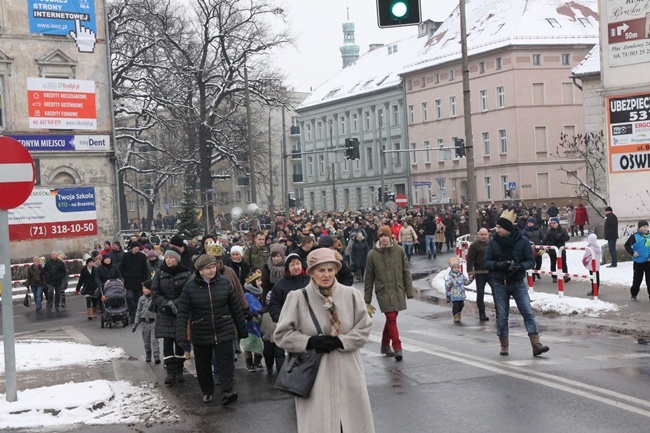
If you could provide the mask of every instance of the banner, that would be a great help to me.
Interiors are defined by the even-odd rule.
[[[607,98],[608,113],[607,118],[607,126],[609,135],[610,173],[618,173],[644,171],[650,170],[650,93],[637,93],[639,94],[620,95]]]
[[[73,38],[80,52],[94,52],[97,31],[94,0],[27,0],[29,25],[31,33],[64,36],[69,36]]]
[[[29,118],[29,129],[70,129],[97,130],[95,82],[86,80],[31,78],[27,78]]]
[[[89,236],[97,234],[96,198],[94,187],[80,187],[76,188],[47,189],[35,188],[25,203],[19,207],[8,211],[10,241],[15,241]]]
[[[31,152],[34,151],[98,151],[106,152],[111,150],[110,140],[110,136],[106,135],[10,135],[10,137],[18,141]]]

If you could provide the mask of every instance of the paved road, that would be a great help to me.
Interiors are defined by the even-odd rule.
[[[494,318],[486,324],[479,322],[472,305],[468,306],[461,325],[453,324],[449,306],[409,300],[409,309],[398,317],[406,357],[400,364],[379,354],[379,343],[384,320],[381,314],[376,314],[370,341],[363,351],[365,370],[377,432],[413,431],[472,432],[645,432],[650,419],[649,346],[639,343],[638,333],[610,332],[605,324],[618,321],[614,319],[538,316],[543,342],[552,348],[545,357],[533,358],[520,316],[512,317],[510,357],[499,357]],[[86,427],[76,429],[86,432],[248,432],[256,430],[291,433],[296,431],[293,400],[273,389],[273,378],[263,373],[247,373],[240,359],[236,372],[236,386],[241,398],[233,407],[205,406],[200,403],[201,394],[194,378],[181,385],[162,389],[182,421],[175,425]],[[135,358],[113,363],[83,374],[67,370],[50,372],[49,380],[86,380],[99,377],[163,382],[163,367],[144,363],[139,333],[132,334],[129,329],[100,329],[99,321],[86,321],[81,297],[71,296],[66,311],[45,316],[16,305],[16,337],[62,338],[122,347]],[[420,273],[446,263],[444,255],[434,262],[420,257],[413,258],[414,271]],[[44,379],[34,375],[26,379],[19,374],[19,387],[30,381],[43,383]],[[648,302],[635,304],[640,314]],[[426,281],[418,281],[416,286],[427,289]]]

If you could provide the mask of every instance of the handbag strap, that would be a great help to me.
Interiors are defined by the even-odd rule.
[[[308,296],[306,288],[304,288],[300,291],[302,291],[307,303],[307,305],[309,309],[310,315],[313,321],[315,326],[318,333],[318,335],[323,335],[323,333],[316,317],[314,312],[311,307]]]

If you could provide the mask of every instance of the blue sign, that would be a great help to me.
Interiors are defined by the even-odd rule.
[[[27,0],[29,25],[31,33],[50,35],[69,36],[73,38],[80,52],[93,52],[97,37],[97,31],[94,0]]]
[[[96,199],[94,189],[94,187],[81,187],[79,188],[62,188],[58,189],[53,192],[56,196],[56,208],[62,212],[71,212],[96,211]]]
[[[508,190],[512,191],[517,189],[516,184],[516,182],[512,181],[514,182],[508,182]]]
[[[110,151],[110,137],[107,135],[10,135],[10,137],[18,141],[31,152],[35,151]]]
[[[431,186],[431,182],[425,181],[421,181],[423,182],[413,182],[413,186],[416,187],[420,187],[422,186],[429,187]]]

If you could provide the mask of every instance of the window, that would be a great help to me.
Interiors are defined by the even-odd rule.
[[[352,113],[352,132],[357,133],[358,131],[358,114],[354,113],[353,115]]]
[[[426,83],[426,79],[425,77],[421,77],[421,87],[425,87]]]
[[[570,63],[570,54],[566,53],[563,53],[562,56],[562,65],[569,65]]]
[[[485,73],[485,62],[481,61],[483,62],[479,62],[479,74],[481,74]]]
[[[535,148],[536,153],[547,153],[548,149],[547,139],[546,128],[545,126],[538,126],[534,128],[534,132]]]
[[[492,192],[491,177],[485,177],[484,180],[485,188],[485,192],[486,196],[485,199],[488,200],[492,200],[492,196],[493,194]]]
[[[377,113],[378,127],[381,128],[383,127],[385,123],[384,114],[384,110],[382,109],[377,109]]]
[[[135,202],[133,200],[129,200],[128,203],[128,211],[133,212],[131,211],[135,211]]]
[[[394,167],[401,167],[402,164],[401,161],[402,160],[400,151],[401,149],[401,144],[399,143],[394,143],[393,146],[393,150],[398,151],[394,153],[393,152],[394,157],[393,162]]]
[[[318,121],[317,124],[317,134],[316,138],[318,139],[322,139],[323,137],[323,123],[320,121]]]
[[[505,106],[505,94],[504,87],[499,85],[496,89],[497,103],[497,108],[504,108]]]
[[[482,135],[483,155],[489,157],[490,155],[490,145],[489,132],[483,132]]]
[[[408,107],[409,121],[410,124],[414,124],[415,123],[414,114],[414,107],[413,105],[409,105]]]
[[[361,168],[361,162],[360,158],[355,160],[354,161],[354,169],[355,171],[359,171]]]
[[[501,176],[502,192],[504,200],[506,198],[506,194],[505,193],[508,189],[508,177],[507,175],[503,175]]]
[[[392,107],[391,105],[392,117],[392,125],[396,126],[400,124],[399,111],[399,106],[397,105],[393,105]]]
[[[411,164],[413,165],[417,165],[417,152],[415,151],[416,149],[416,143],[410,143],[410,149],[414,151],[409,153],[411,154]]]
[[[172,197],[172,204],[171,202],[173,208],[179,207],[179,202],[178,197]]]
[[[341,116],[340,119],[340,127],[339,134],[341,135],[345,135],[346,133],[346,120],[345,116]]]
[[[5,125],[4,115],[5,115],[4,103],[5,99],[4,94],[4,77],[0,76],[0,129],[4,129]]]
[[[439,147],[438,154],[438,160],[439,162],[443,162],[446,160],[452,160],[452,158],[451,149],[443,149],[444,145],[444,140],[442,139],[437,139],[438,149]]]
[[[171,177],[170,175],[170,182],[171,186],[176,186],[177,184],[177,177],[172,175]]]
[[[506,154],[508,150],[507,147],[507,139],[506,130],[501,128],[498,132],[499,138],[499,153],[502,154]]]
[[[371,147],[367,147],[369,148],[366,148],[366,170],[371,171],[369,170],[373,170],[373,152]]]
[[[426,164],[430,164],[431,162],[431,153],[429,149],[430,149],[430,143],[429,141],[425,141],[424,140],[423,145],[426,150],[425,155],[425,162]]]
[[[561,26],[557,20],[558,19],[552,18],[546,18],[547,22],[549,23],[551,27],[556,28],[560,28]]]
[[[502,59],[501,57],[497,57],[495,63],[497,71],[498,70],[502,69]]]
[[[591,21],[590,23],[588,18],[581,17],[583,18],[578,18],[578,20],[584,27],[591,26],[592,26]]]
[[[571,82],[563,82],[562,84],[561,82],[562,102],[564,104],[574,104],[574,90],[575,86],[573,86]]]
[[[450,81],[454,80],[455,76],[455,72],[454,69],[450,69],[448,74],[449,78],[449,82]]]
[[[532,95],[533,99],[532,104],[535,105],[545,105],[545,87],[544,83],[533,83]]]
[[[412,80],[408,80],[407,83],[407,90],[412,90]]]
[[[450,109],[450,117],[456,117],[457,115],[456,98],[455,96],[451,96],[449,99]]]
[[[368,111],[364,112],[364,130],[369,131],[371,128],[371,122],[370,113],[371,112]]]
[[[565,125],[563,128],[563,133],[567,135],[570,139],[571,138],[575,137],[576,133],[576,129],[575,125]]]
[[[319,166],[319,174],[321,175],[325,175],[326,171],[325,160],[324,155],[320,155],[318,156]]]
[[[436,117],[436,119],[441,119],[442,117],[442,103],[441,99],[438,99],[434,101]]]
[[[322,209],[326,209],[328,208],[327,203],[327,191],[323,191],[321,192],[322,202]]]
[[[427,102],[423,102],[422,105],[422,116],[423,122],[429,121],[428,120],[428,107]]]
[[[243,201],[242,200],[242,194],[240,190],[237,190],[235,193],[235,200],[239,202]]]
[[[479,95],[480,93],[480,109],[483,113],[484,112],[488,110],[488,101],[487,90],[480,90]]]
[[[438,73],[437,72],[434,76],[434,80],[435,84],[438,84],[440,81],[440,74]]]
[[[313,177],[314,175],[314,164],[313,157],[309,156],[308,158],[307,156],[307,173],[309,177]]]
[[[305,132],[305,140],[307,141],[311,141],[312,139],[312,132],[311,123],[307,123],[306,125]]]
[[[541,54],[533,54],[533,65],[537,66],[541,65]]]

